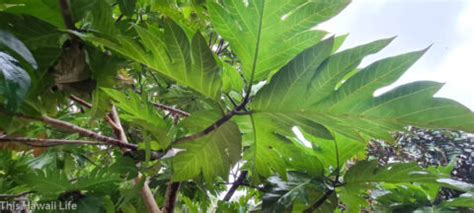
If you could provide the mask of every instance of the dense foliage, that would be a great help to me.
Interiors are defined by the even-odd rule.
[[[450,173],[453,179],[469,183],[474,183],[474,155],[471,154],[474,147],[474,136],[460,131],[434,130],[421,129],[410,127],[408,133],[399,133],[397,136],[397,143],[393,145],[384,144],[380,141],[370,143],[368,151],[368,158],[378,160],[380,166],[395,162],[415,162],[420,166],[424,168],[437,167],[446,167],[445,173]],[[464,191],[443,187],[435,196],[428,200],[429,194],[417,189],[407,189],[399,195],[393,195],[399,191],[393,191],[387,195],[382,196],[378,196],[376,190],[371,197],[375,202],[381,202],[382,206],[392,203],[398,203],[397,205],[393,205],[392,210],[407,211],[416,209],[433,210],[432,207],[451,199],[455,199],[462,195]],[[410,198],[413,200],[409,202],[403,202]],[[410,194],[420,196],[418,197],[410,196]],[[387,196],[392,198],[387,200]],[[468,203],[468,200],[463,201]],[[402,196],[409,196],[404,198]]]
[[[32,202],[71,201],[77,204],[79,212],[207,212],[309,212],[412,211],[463,211],[474,207],[474,187],[467,174],[450,177],[459,152],[417,152],[409,146],[426,147],[424,143],[439,143],[432,138],[397,140],[394,133],[405,131],[407,126],[432,129],[449,134],[459,131],[474,132],[474,113],[454,100],[432,97],[443,85],[437,82],[423,81],[406,84],[374,97],[375,91],[394,82],[428,50],[416,51],[382,59],[362,68],[359,63],[367,56],[379,52],[395,38],[386,38],[343,50],[338,50],[346,36],[333,36],[315,26],[335,16],[349,4],[349,0],[36,0],[0,0],[0,200],[28,200]],[[415,156],[382,154],[387,150],[371,140],[383,141],[384,147],[399,142],[392,149],[402,149]],[[449,190],[455,194],[440,199]],[[457,143],[449,138],[445,144]]]

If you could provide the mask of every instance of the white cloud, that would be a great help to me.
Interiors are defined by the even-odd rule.
[[[459,17],[456,28],[462,40],[458,41],[458,45],[446,54],[446,56],[437,68],[436,73],[442,81],[447,82],[444,88],[435,96],[448,97],[459,101],[473,110],[474,108],[474,68],[473,64],[474,56],[474,1],[470,1],[469,5]]]

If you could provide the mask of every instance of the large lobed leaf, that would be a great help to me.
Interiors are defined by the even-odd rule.
[[[373,94],[377,89],[389,85],[398,79],[417,59],[421,57],[425,50],[413,52],[380,60],[360,70],[356,69],[363,57],[378,51],[388,44],[391,39],[377,41],[337,53],[330,56],[326,46],[331,46],[332,37],[300,54],[274,76],[270,83],[260,90],[256,96],[251,107],[255,114],[270,114],[284,119],[287,117],[300,118],[293,122],[297,127],[301,119],[306,119],[353,139],[365,141],[369,138],[385,139],[392,142],[391,132],[401,130],[408,125],[431,128],[447,128],[474,131],[474,115],[470,110],[454,101],[431,97],[441,88],[441,84],[433,82],[416,82],[401,86],[375,98]],[[326,54],[321,54],[324,49]]]
[[[172,21],[163,21],[163,30],[150,24],[147,29],[137,26],[135,28],[140,38],[141,45],[129,37],[119,35],[114,39],[110,39],[89,35],[79,35],[84,38],[103,45],[113,50],[130,59],[143,64],[151,68],[181,85],[191,88],[207,97],[214,99],[218,97],[221,88],[220,69],[217,64],[211,51],[200,33],[196,32],[190,42],[184,31]]]
[[[209,14],[213,25],[216,30],[225,40],[229,42],[232,49],[241,61],[243,73],[248,80],[254,75],[254,80],[263,80],[267,78],[272,71],[276,71],[305,49],[312,46],[320,41],[326,33],[322,31],[311,29],[316,25],[332,17],[341,11],[351,1],[347,0],[325,0],[321,1],[301,0],[223,0],[220,5],[214,1],[208,1]]]
[[[212,182],[216,176],[227,180],[231,166],[235,164],[240,158],[241,148],[241,134],[236,124],[231,121],[229,121],[215,130],[211,133],[204,137],[188,143],[177,144],[175,148],[183,150],[172,158],[173,172],[173,180],[178,181],[182,181],[198,177],[202,174],[206,182]],[[204,127],[210,125],[220,115],[212,112],[196,112],[185,121],[184,125],[193,131],[200,131]]]

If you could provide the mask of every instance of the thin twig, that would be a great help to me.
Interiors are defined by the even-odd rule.
[[[85,106],[85,107],[90,109],[91,107],[92,109],[92,104],[91,104],[84,100],[74,95],[70,95],[70,99],[78,103],[83,106]]]
[[[221,50],[216,53],[217,55],[221,55],[229,46],[229,44],[226,44],[220,49]]]
[[[237,104],[231,96],[227,93],[225,94],[226,96],[230,101],[234,107],[237,107]]]
[[[93,105],[84,100],[76,96],[72,95],[70,95],[70,99],[76,102],[85,107],[91,109]],[[113,131],[117,131],[119,127],[116,125],[112,118],[110,114],[108,115],[106,115],[105,119],[108,124],[115,130]]]
[[[173,142],[176,144],[178,144],[190,141],[193,141],[197,139],[205,136],[212,132],[224,124],[228,121],[235,115],[245,115],[249,114],[248,110],[246,110],[246,106],[250,101],[250,96],[251,95],[247,94],[242,102],[242,103],[237,106],[231,111],[227,113],[222,117],[202,131],[189,136],[186,136],[178,139]]]
[[[248,171],[242,171],[237,179],[233,183],[229,190],[224,197],[223,200],[224,201],[229,202],[231,198],[239,186],[243,185],[244,181],[248,174]]]
[[[205,136],[212,132],[224,124],[228,121],[235,115],[237,111],[235,109],[226,114],[218,120],[208,127],[202,131],[192,135],[183,137],[176,140],[175,141],[174,143],[176,144],[185,143],[183,142],[193,141],[200,138]]]
[[[333,183],[333,187],[334,186],[340,183],[339,181],[340,169],[340,165],[341,167],[340,163],[339,152],[337,142],[338,141],[334,140],[335,149],[336,153],[336,169],[335,173],[336,171],[335,179]]]
[[[224,40],[222,39],[221,38],[216,49],[216,53],[219,53],[220,52],[222,47],[224,43]]]
[[[144,200],[145,205],[149,213],[162,213],[163,211],[159,209],[158,205],[157,205],[152,192],[151,191],[148,184],[148,180],[145,180],[143,184],[145,184],[144,185],[140,193],[141,195]],[[135,184],[136,184],[140,183],[142,177],[141,176],[137,176],[139,177],[135,178]]]
[[[115,24],[117,24],[121,21],[124,16],[124,14],[120,14],[116,21],[115,20]]]
[[[190,113],[184,111],[179,109],[174,108],[170,106],[158,103],[154,103],[153,105],[158,108],[168,111],[172,114],[181,116],[186,117],[190,116]]]
[[[6,137],[0,137],[0,142],[3,143],[20,143],[25,144],[30,146],[47,147],[63,145],[108,145],[101,142],[90,141],[84,140],[75,140],[53,139],[44,139],[32,138],[14,137],[10,137],[4,136]]]
[[[111,117],[113,121],[117,127],[117,132],[115,132],[117,139],[118,139],[123,143],[127,144],[129,143],[126,135],[125,130],[124,130],[122,125],[117,111],[115,106],[112,106],[111,115]]]

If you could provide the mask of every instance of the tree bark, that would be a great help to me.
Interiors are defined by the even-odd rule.
[[[174,212],[174,209],[176,204],[176,200],[178,192],[180,186],[180,182],[174,182],[170,181],[168,184],[165,196],[164,211],[162,212],[166,213],[170,213]]]
[[[223,200],[224,201],[229,202],[235,192],[238,188],[238,187],[242,185],[244,181],[248,174],[248,171],[242,171],[238,178],[234,181],[231,187],[227,193],[226,194]]]

